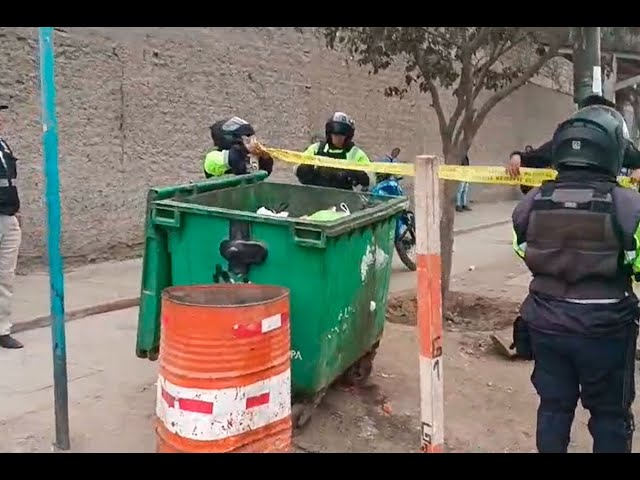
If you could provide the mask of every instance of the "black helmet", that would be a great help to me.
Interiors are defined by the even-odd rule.
[[[579,110],[570,118],[559,125],[554,134],[552,142],[552,149],[553,163],[556,168],[567,167],[579,167],[599,170],[617,176],[622,165],[625,150],[629,140],[629,132],[625,121],[621,114],[611,107],[602,105],[592,105]]]
[[[255,136],[255,132],[251,124],[239,117],[235,116],[231,118],[224,119],[214,123],[210,128],[211,133],[211,137],[215,146],[222,150],[228,150],[234,144],[242,143],[242,136]]]
[[[355,121],[348,115],[341,112],[335,112],[325,125],[325,133],[327,142],[330,142],[330,138],[331,134],[341,135],[345,135],[345,146],[350,144],[352,142],[355,132]]]
[[[580,108],[584,108],[595,105],[600,105],[610,107],[615,109],[616,106],[615,103],[607,99],[603,96],[599,94],[591,94],[584,98],[579,104]]]

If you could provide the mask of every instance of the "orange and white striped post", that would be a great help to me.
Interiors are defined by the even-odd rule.
[[[417,278],[417,321],[420,351],[419,358],[420,381],[421,423],[421,448],[424,453],[442,453],[444,442],[444,419],[442,345],[441,245],[440,238],[440,199],[438,171],[439,157],[422,155],[415,158],[415,185],[414,189],[416,234]]]

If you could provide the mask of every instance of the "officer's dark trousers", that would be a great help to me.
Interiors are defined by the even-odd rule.
[[[535,364],[531,380],[540,398],[537,419],[536,443],[539,453],[566,453],[570,439],[570,434],[578,399],[590,413],[588,427],[593,439],[593,453],[630,453],[634,423],[631,405],[635,396],[634,367],[637,327],[633,324],[617,337],[593,338],[578,336],[552,335],[531,329],[531,341]]]

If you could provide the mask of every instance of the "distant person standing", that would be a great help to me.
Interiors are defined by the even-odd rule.
[[[392,149],[390,154],[387,154],[378,160],[378,162],[395,163],[398,159],[401,149],[397,147]],[[381,182],[392,177],[392,175],[380,173],[376,173],[376,182]],[[399,179],[400,177],[395,176]]]
[[[457,212],[470,211],[472,210],[468,203],[468,198],[469,182],[459,182],[458,188],[456,194],[456,206],[455,208]],[[469,166],[470,164],[469,159],[467,154],[461,161],[461,166]]]
[[[10,349],[18,349],[23,347],[22,343],[11,336],[11,305],[13,293],[15,272],[21,240],[21,229],[17,216],[20,206],[19,196],[15,183],[17,176],[17,159],[4,139],[0,136],[0,347]],[[0,105],[0,135],[3,126],[1,113],[9,107],[5,105]]]
[[[397,147],[396,147],[392,149],[391,153],[384,156],[379,160],[380,162],[395,163],[401,151],[401,149]]]

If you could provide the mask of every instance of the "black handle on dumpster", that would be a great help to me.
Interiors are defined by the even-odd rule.
[[[250,265],[257,265],[261,264],[266,260],[268,252],[266,247],[263,243],[255,241],[238,239],[234,240],[224,240],[220,245],[220,253],[229,263],[229,270],[236,275],[247,275]]]

